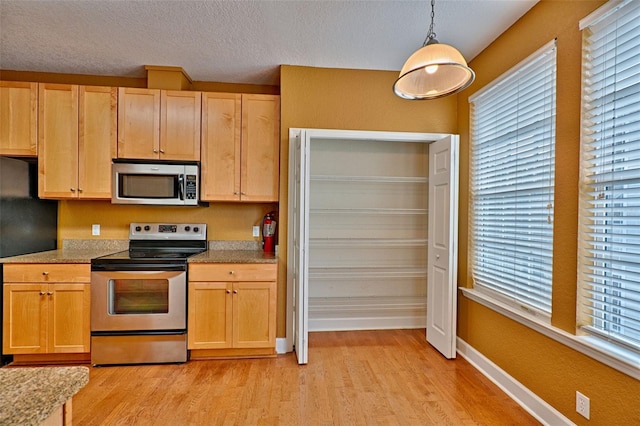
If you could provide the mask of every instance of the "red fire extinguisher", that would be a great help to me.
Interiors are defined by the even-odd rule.
[[[263,219],[262,224],[263,250],[266,252],[271,253],[275,251],[275,240],[277,223],[276,218],[277,212],[273,211],[266,214]]]

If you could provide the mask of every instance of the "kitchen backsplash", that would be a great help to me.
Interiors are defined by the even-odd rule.
[[[128,249],[128,240],[96,240],[74,239],[65,239],[62,243],[62,249],[71,250],[108,250],[119,251]],[[208,250],[261,250],[261,242],[255,241],[213,240],[215,241],[208,241]]]

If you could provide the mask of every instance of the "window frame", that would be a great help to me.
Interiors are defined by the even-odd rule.
[[[517,312],[550,324],[551,312],[551,296],[553,252],[553,212],[555,172],[555,134],[557,79],[557,44],[555,39],[550,41],[469,98],[470,108],[470,166],[471,170],[470,177],[470,250],[469,263],[474,289],[499,303],[509,306]],[[531,66],[538,66],[535,62],[545,62],[544,56],[553,54],[553,70],[552,74],[551,99],[540,97],[539,101],[548,103],[552,107],[550,111],[545,111],[546,106],[542,108],[542,112],[550,114],[551,125],[547,139],[551,140],[543,145],[549,145],[551,150],[550,165],[550,174],[546,188],[550,193],[550,199],[546,206],[550,228],[546,232],[551,236],[545,247],[550,256],[547,264],[548,268],[548,310],[543,309],[507,294],[502,293],[496,289],[478,282],[476,278],[476,266],[478,241],[474,225],[476,217],[475,174],[476,165],[475,158],[477,150],[476,130],[474,126],[474,115],[477,102],[503,85],[508,86],[519,80],[527,77],[526,71]],[[539,71],[541,68],[533,68],[534,72]]]
[[[613,27],[617,29],[619,17],[628,19],[632,22],[637,22],[625,14],[629,12],[626,6],[634,7],[634,12],[640,15],[640,6],[630,1],[610,1],[579,22],[583,38],[582,52],[581,149],[579,211],[578,261],[576,334],[582,336],[605,351],[614,354],[622,352],[636,354],[630,358],[640,360],[640,330],[636,328],[634,337],[629,337],[616,322],[631,315],[606,310],[619,304],[620,300],[640,304],[640,300],[622,295],[618,283],[629,279],[623,275],[637,275],[640,271],[640,262],[625,262],[633,265],[624,267],[621,276],[614,275],[613,263],[619,261],[614,258],[616,251],[612,249],[628,242],[615,242],[616,237],[624,239],[624,231],[607,233],[615,227],[640,231],[640,225],[625,224],[622,214],[628,207],[625,203],[626,198],[613,198],[622,181],[631,181],[619,178],[622,164],[627,165],[638,159],[628,159],[633,147],[640,145],[640,138],[630,141],[629,149],[623,149],[627,141],[625,132],[620,136],[615,130],[630,123],[640,127],[640,111],[632,111],[630,121],[621,124],[616,121],[624,117],[617,106],[615,94],[619,92],[617,87],[606,90],[612,84],[603,83],[605,93],[602,97],[613,96],[613,101],[600,101],[594,106],[598,98],[591,94],[597,92],[597,83],[613,76],[614,86],[618,83],[617,72],[594,74],[592,66],[601,58],[590,51],[589,42],[600,37]],[[611,59],[605,58],[603,63],[616,67],[619,63],[616,50],[619,46],[617,33],[613,47],[605,49],[607,53],[612,53]],[[624,195],[640,193],[640,168],[636,168],[638,175],[633,183],[625,183]],[[599,216],[595,213],[589,214],[596,204],[604,204],[608,199],[612,216]],[[607,148],[616,155],[625,154],[626,161],[621,162],[604,160],[611,153],[604,153],[599,157],[594,153]],[[607,137],[597,138],[593,129],[601,116],[601,130],[612,125]],[[599,190],[602,180],[594,182],[594,177],[612,174],[608,185]],[[591,32],[593,27],[609,19],[616,19],[596,33]],[[640,287],[632,284],[628,288],[622,287],[625,293],[637,292]],[[596,250],[595,246],[605,247],[602,257],[591,252]],[[601,168],[600,173],[591,171],[595,163]],[[610,144],[598,142],[608,138],[613,139]],[[640,97],[640,87],[631,96]],[[632,32],[640,32],[640,25],[636,25]],[[632,49],[640,49],[640,42],[636,42]],[[618,294],[605,292],[609,288],[616,290]],[[626,139],[621,143],[614,141],[619,137]],[[637,319],[631,314],[632,321],[640,321],[640,314]],[[640,54],[635,54],[631,57],[637,57],[640,65]],[[592,195],[597,192],[602,192],[597,198]],[[604,223],[597,226],[597,219]],[[605,310],[598,312],[600,305]],[[638,37],[630,37],[635,41]],[[612,117],[606,117],[608,112]]]

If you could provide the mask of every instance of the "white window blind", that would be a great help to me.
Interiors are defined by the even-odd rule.
[[[555,143],[556,43],[552,41],[471,98],[471,201],[472,265],[474,287],[492,292],[526,309],[533,308],[546,314],[551,312],[552,252],[553,235],[552,214],[554,187]]]
[[[609,5],[603,12],[595,14],[583,28],[583,80],[580,221],[578,282],[580,288],[579,297],[578,324],[583,330],[640,350],[640,0]]]

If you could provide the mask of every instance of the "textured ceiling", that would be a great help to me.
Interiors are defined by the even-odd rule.
[[[337,68],[399,70],[408,56],[423,44],[429,24],[430,6],[428,1],[358,1],[336,0],[287,1],[103,0],[50,0],[44,1],[0,0],[0,69],[134,77],[145,77],[144,64],[183,67],[193,80],[279,85],[278,66],[282,64]],[[468,61],[474,57],[535,4],[538,0],[438,0],[435,11],[435,31],[439,41],[457,47]]]

